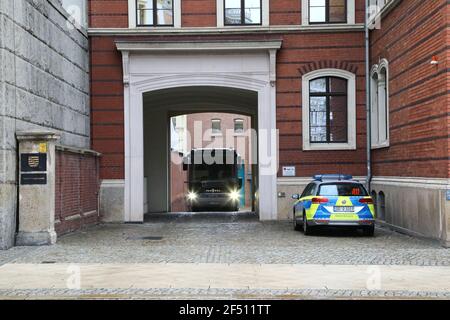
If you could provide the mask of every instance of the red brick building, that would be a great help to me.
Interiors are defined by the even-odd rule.
[[[268,137],[258,135],[260,160],[268,153],[272,162],[278,160],[280,169],[285,166],[295,167],[295,177],[282,177],[282,170],[273,171],[273,163],[264,168],[260,165],[258,174],[260,218],[265,220],[292,218],[290,194],[301,190],[314,173],[347,173],[363,179],[367,177],[367,137],[364,20],[365,0],[324,1],[292,0],[163,0],[90,0],[89,5],[89,27],[91,66],[92,148],[102,154],[100,168],[102,213],[107,221],[142,221],[144,210],[144,189],[149,194],[148,205],[164,212],[167,206],[168,121],[169,117],[194,111],[247,113],[255,118],[255,127],[269,132]],[[388,224],[417,234],[448,242],[450,215],[447,193],[449,179],[448,65],[448,21],[450,5],[444,0],[425,1],[419,0],[370,1],[379,6],[375,19],[381,27],[370,32],[372,159],[372,187],[377,199],[380,218]],[[280,137],[274,141],[268,138],[272,129],[277,129]],[[436,64],[430,64],[434,56]]]

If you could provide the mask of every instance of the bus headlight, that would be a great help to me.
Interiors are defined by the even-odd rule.
[[[191,193],[190,191],[187,195],[188,200],[191,201],[195,201],[197,199],[197,195],[196,193],[191,191]]]
[[[235,190],[233,192],[232,190],[229,194],[229,198],[233,201],[238,201],[240,197],[240,195],[239,191]]]

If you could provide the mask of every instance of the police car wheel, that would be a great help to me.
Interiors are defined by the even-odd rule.
[[[364,236],[373,237],[374,235],[375,230],[375,226],[371,225],[373,226],[365,227],[363,229],[363,234]]]
[[[295,231],[299,231],[301,230],[301,226],[299,225],[297,220],[295,216],[295,212],[294,211],[293,217],[293,221],[294,229]]]
[[[303,217],[303,231],[305,235],[311,235],[311,227],[309,226],[308,225],[306,217],[306,214],[304,214]]]

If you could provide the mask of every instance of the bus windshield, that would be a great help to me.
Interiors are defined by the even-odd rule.
[[[233,171],[234,165],[222,164],[197,164],[193,165],[192,176],[193,181],[217,180],[223,180],[235,177]]]

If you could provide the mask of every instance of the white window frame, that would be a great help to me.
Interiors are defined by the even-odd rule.
[[[242,118],[235,118],[233,121],[233,127],[234,125],[233,131],[234,135],[243,135],[245,131],[245,120]],[[237,122],[241,122],[242,124],[242,132],[236,132],[236,124]]]
[[[382,59],[379,64],[373,65],[371,72],[371,121],[371,135],[372,139],[371,148],[376,149],[385,148],[390,146],[390,142],[389,99],[389,63],[386,59]],[[382,139],[380,137],[380,133],[385,131],[387,136]],[[383,68],[385,71],[384,78],[381,77]],[[384,93],[381,89],[385,87],[386,89]]]
[[[347,23],[343,23],[341,24],[337,23],[329,24],[325,23],[321,24],[310,24],[309,21],[309,0],[301,0],[302,2],[302,25],[305,26],[314,26],[319,28],[325,26],[336,26],[344,24],[345,25],[351,25],[355,24],[355,0],[347,0]]]
[[[211,136],[215,137],[216,136],[222,136],[222,120],[218,118],[214,118],[212,119],[211,120],[211,129],[210,127],[211,132]],[[217,131],[213,128],[213,124],[215,123],[219,123],[219,130]]]
[[[143,26],[141,27],[137,26],[136,21],[137,8],[136,7],[136,0],[128,0],[128,12],[129,28],[152,28],[150,29],[156,28],[160,29],[169,28],[181,28],[181,1],[183,0],[173,0],[174,20],[174,26],[153,26],[155,27],[149,26]]]
[[[224,0],[216,0],[217,16],[217,27],[235,28],[252,27],[262,27],[260,26],[266,27],[270,25],[270,7],[269,0],[262,0],[261,5],[262,14],[262,18],[261,25],[257,25],[253,26],[249,25],[233,25],[225,26],[224,19]]]
[[[337,69],[320,69],[307,74],[302,77],[302,120],[303,150],[307,151],[312,150],[356,150],[356,75],[345,70]],[[310,114],[309,110],[310,96],[310,81],[322,77],[339,77],[347,80],[347,97],[348,101],[347,112],[348,119],[347,121],[348,139],[347,143],[314,143],[310,142],[310,123],[309,118]]]

